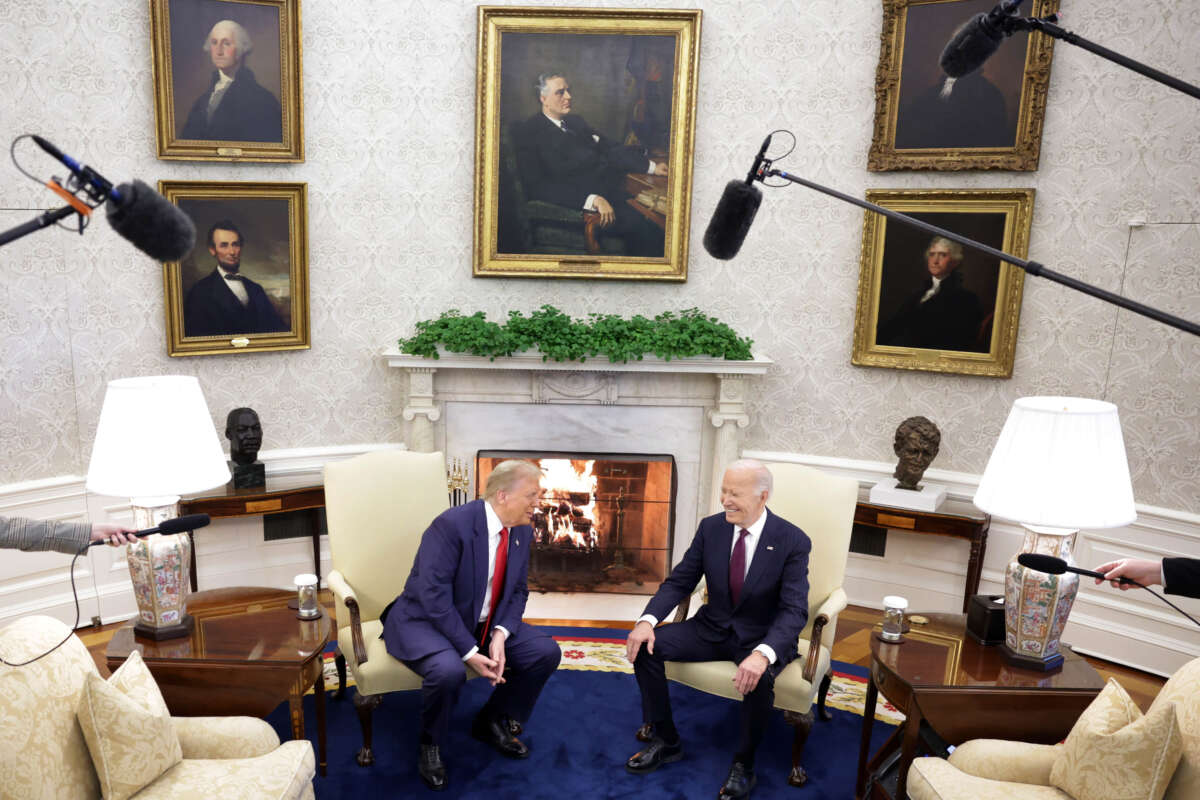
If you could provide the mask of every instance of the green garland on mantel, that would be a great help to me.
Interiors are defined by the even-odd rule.
[[[537,347],[544,360],[585,362],[588,357],[606,356],[613,364],[642,359],[645,354],[653,354],[665,360],[703,355],[730,360],[752,360],[751,339],[740,337],[727,325],[693,307],[678,313],[664,312],[650,320],[638,314],[627,320],[615,314],[589,314],[586,320],[575,320],[551,305],[544,305],[527,317],[516,311],[510,311],[505,324],[488,321],[482,311],[465,317],[456,309],[450,309],[437,318],[416,322],[416,335],[398,340],[401,352],[433,359],[439,359],[439,347],[449,352],[485,356],[492,360]]]

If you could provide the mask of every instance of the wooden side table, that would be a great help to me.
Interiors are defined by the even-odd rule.
[[[116,630],[106,650],[106,665],[113,671],[135,650],[139,650],[173,716],[247,715],[265,717],[283,701],[288,700],[294,739],[306,739],[302,699],[309,686],[314,688],[318,734],[318,765],[323,776],[326,769],[325,693],[322,654],[332,628],[327,612],[312,620],[301,620],[287,604],[297,595],[292,591],[271,588],[235,587],[196,592],[188,597],[188,610],[196,624],[188,637],[156,641],[135,636],[132,622]]]
[[[970,597],[978,592],[990,521],[989,515],[951,501],[943,505],[944,511],[928,512],[873,504],[859,500],[855,514],[854,523],[882,529],[897,529],[913,533],[952,537],[970,541],[970,552],[962,608],[964,614],[967,610]]]
[[[265,488],[235,489],[229,484],[204,494],[185,497],[180,500],[180,515],[205,513],[214,519],[253,516],[309,509],[309,520],[312,539],[314,569],[319,590],[321,580],[320,553],[319,510],[326,506],[323,482],[298,482],[294,480],[267,477]],[[188,533],[192,539],[191,558],[191,591],[196,592],[198,588],[196,557],[193,532]]]
[[[865,703],[855,798],[905,799],[908,768],[917,752],[919,732],[923,719],[948,743],[956,746],[973,738],[996,738],[1051,744],[1063,740],[1079,716],[1104,686],[1104,680],[1083,658],[1064,646],[1064,664],[1055,671],[1028,670],[1009,664],[998,647],[981,645],[965,634],[966,615],[926,614],[930,621],[924,626],[913,624],[900,643],[887,643],[871,635],[871,668]],[[868,758],[877,697],[880,692],[907,718],[873,757]],[[897,781],[893,789],[883,779],[894,768]]]

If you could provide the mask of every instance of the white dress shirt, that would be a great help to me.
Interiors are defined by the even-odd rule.
[[[218,266],[218,270],[226,285],[235,295],[243,307],[247,307],[250,303],[250,299],[244,283],[239,273],[232,273],[227,271],[222,267]]]
[[[481,613],[478,623],[486,623],[493,593],[492,584],[501,530],[505,527],[488,501],[484,502],[488,534],[489,552],[487,575],[487,580]],[[465,662],[480,649],[476,645],[461,658]],[[495,629],[500,630],[506,639],[511,633],[501,625],[494,625]],[[497,591],[503,587],[497,587]]]
[[[744,541],[746,574],[748,574],[767,516],[765,507],[754,523],[744,529],[748,532]],[[761,643],[753,649],[763,654],[772,665],[777,661],[777,655],[773,649],[765,643]],[[739,525],[735,526],[730,552],[730,557],[743,529]],[[650,614],[644,614],[637,622],[646,621],[653,626],[658,625],[658,619]]]

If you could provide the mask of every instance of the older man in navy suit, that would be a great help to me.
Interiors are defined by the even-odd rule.
[[[649,745],[626,761],[626,770],[642,774],[683,757],[682,745],[671,714],[664,662],[731,660],[739,664],[733,685],[743,695],[739,741],[729,774],[718,795],[723,800],[747,797],[755,784],[754,757],[773,707],[775,677],[797,654],[797,639],[807,620],[809,538],[802,530],[770,512],[765,505],[772,489],[772,475],[760,461],[742,460],[729,465],[721,485],[722,513],[704,519],[683,558],[652,599],[627,639],[627,656],[633,663],[642,698],[643,719],[654,727]],[[702,576],[706,581],[709,601],[690,619],[655,629],[656,624],[694,590]]]
[[[474,719],[471,734],[509,758],[527,758],[529,750],[513,733],[509,722],[526,723],[545,682],[557,667],[562,653],[550,636],[522,622],[528,593],[526,582],[532,534],[530,521],[540,494],[541,471],[529,461],[510,460],[499,463],[489,476],[483,498],[449,510],[438,516],[424,533],[412,569],[402,593],[383,611],[386,650],[423,677],[419,774],[431,789],[441,790],[447,787],[447,772],[439,751],[445,742],[450,716],[466,677],[465,664],[490,681],[496,689]]]

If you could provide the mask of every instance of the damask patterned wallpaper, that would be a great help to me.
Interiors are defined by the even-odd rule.
[[[862,216],[856,208],[803,188],[770,191],[739,258],[723,263],[707,257],[699,241],[725,181],[744,174],[765,132],[787,127],[800,139],[789,170],[860,197],[867,188],[1033,186],[1037,190],[1030,256],[1069,275],[1196,320],[1200,313],[1200,103],[1067,44],[1056,46],[1040,167],[1038,173],[867,173],[881,15],[879,0],[721,0],[685,3],[621,0],[614,6],[699,6],[704,10],[689,281],[684,285],[472,279],[471,267],[476,5],[462,2],[355,3],[303,0],[305,164],[272,167],[156,161],[146,0],[0,0],[0,136],[37,132],[113,179],[306,181],[310,188],[311,351],[172,359],[165,355],[161,268],[98,220],[83,237],[61,230],[36,233],[0,250],[0,484],[85,472],[106,380],[136,375],[183,373],[198,375],[220,428],[227,409],[248,404],[261,412],[267,449],[404,440],[402,382],[378,357],[415,323],[453,306],[499,316],[549,302],[577,316],[593,310],[649,314],[699,305],[749,335],[777,365],[756,387],[748,448],[891,461],[890,434],[903,417],[924,413],[944,430],[937,467],[979,473],[1015,397],[1051,393],[1107,398],[1120,406],[1138,502],[1194,512],[1200,510],[1200,341],[1044,280],[1026,279],[1014,378],[999,380],[852,367],[850,357]],[[1188,0],[1140,2],[1062,0],[1071,30],[1190,81],[1200,80],[1200,5]],[[0,230],[24,222],[55,199],[5,162],[0,169]],[[28,148],[42,174],[57,171]]]

